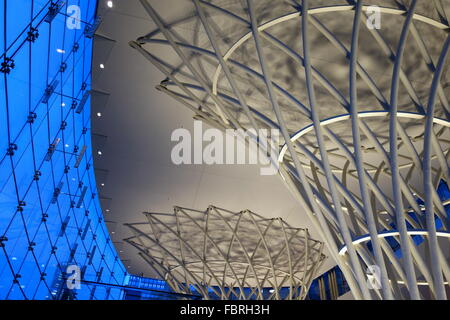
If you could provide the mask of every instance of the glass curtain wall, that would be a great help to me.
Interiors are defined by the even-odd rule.
[[[0,299],[122,299],[122,289],[97,284],[123,285],[127,277],[126,271],[110,239],[101,209],[95,180],[91,145],[90,110],[91,69],[93,34],[98,20],[96,16],[97,0],[70,0],[60,1],[38,0],[0,0],[1,69],[0,76]]]

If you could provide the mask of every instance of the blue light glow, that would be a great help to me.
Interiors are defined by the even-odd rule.
[[[97,0],[50,1],[46,0],[3,0],[0,9],[0,33],[2,48],[0,83],[0,299],[120,299],[123,290],[82,283],[79,290],[67,290],[66,280],[66,267],[73,264],[79,267],[84,281],[122,285],[127,275],[108,234],[100,206],[94,173],[90,132],[90,98],[80,109],[80,103],[84,94],[90,90],[92,51],[92,38],[86,37],[85,30],[95,19]],[[79,21],[71,19],[74,6],[78,6],[81,15]],[[86,145],[86,152],[81,152]]]

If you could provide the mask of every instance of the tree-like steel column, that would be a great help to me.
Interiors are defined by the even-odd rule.
[[[211,206],[207,210],[201,211],[178,207],[174,208],[174,214],[145,213],[148,222],[127,224],[134,235],[124,240],[136,248],[144,260],[149,263],[152,269],[169,283],[173,290],[180,293],[192,293],[199,292],[206,299],[217,297],[223,299],[237,298],[242,299],[279,299],[298,300],[305,299],[310,286],[325,258],[323,254],[323,243],[311,239],[307,229],[293,228],[280,218],[265,218],[248,210],[235,212]]]
[[[284,1],[259,1],[249,0],[238,2],[195,0],[183,0],[185,17],[167,20],[168,12],[155,10],[150,0],[139,0],[157,26],[156,30],[129,43],[168,77],[157,87],[194,111],[197,117],[220,129],[279,129],[283,138],[279,154],[279,173],[287,187],[299,201],[325,241],[357,299],[447,299],[450,288],[449,201],[439,190],[446,189],[449,178],[448,162],[450,143],[448,67],[447,57],[450,45],[449,25],[445,9],[449,1],[390,1],[364,0],[354,1],[291,1],[291,5]],[[370,281],[366,271],[375,271],[375,281]],[[374,25],[374,18],[380,17],[380,26]]]

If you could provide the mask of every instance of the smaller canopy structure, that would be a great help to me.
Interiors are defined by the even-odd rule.
[[[205,211],[174,207],[174,212],[170,214],[154,213],[144,213],[147,222],[126,224],[135,235],[124,240],[139,250],[139,254],[160,277],[166,280],[176,293],[200,294],[206,299],[259,299],[305,299],[312,280],[316,277],[318,269],[326,257],[322,253],[324,243],[311,239],[307,229],[293,228],[280,218],[265,218],[248,210],[237,212],[233,212],[210,205]]]

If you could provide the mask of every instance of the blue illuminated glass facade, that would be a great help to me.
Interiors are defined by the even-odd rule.
[[[96,186],[91,148],[90,121],[90,96],[92,49],[92,33],[96,20],[97,0],[71,0],[59,1],[37,0],[2,0],[0,6],[0,33],[2,48],[0,82],[0,299],[122,299],[123,289],[97,284],[123,285],[128,275],[116,252],[104,223]],[[66,285],[67,269],[70,265],[78,266],[81,273],[81,287],[77,290],[68,290]]]
[[[157,279],[148,278],[132,275],[130,274],[127,288],[124,291],[124,300],[200,300],[202,299],[201,295],[178,294],[173,291],[167,283],[166,281]]]

